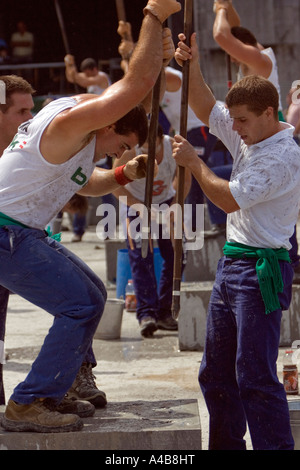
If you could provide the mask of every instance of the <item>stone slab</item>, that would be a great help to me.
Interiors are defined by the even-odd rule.
[[[226,240],[224,236],[220,236],[210,239],[205,239],[203,246],[200,250],[189,250],[187,253],[187,261],[184,273],[184,280],[187,282],[197,282],[214,281],[218,263],[218,262],[223,254],[223,248]]]
[[[207,309],[213,285],[213,281],[208,281],[204,282],[182,282],[181,285],[180,308],[180,313],[178,319],[178,334],[179,350],[182,351],[189,350],[194,351],[203,350],[205,342]]]
[[[5,432],[0,426],[0,450],[201,450],[201,429],[198,405],[198,401],[194,399],[182,400],[158,401],[112,402],[105,409],[97,410],[93,417],[84,419],[84,428],[80,432],[60,433],[19,433]],[[1,407],[1,417],[5,407]]]
[[[290,417],[290,421],[292,433],[295,443],[295,450],[300,450],[300,402],[299,397],[297,398],[288,400],[289,409]]]
[[[180,312],[178,320],[178,339],[180,351],[190,350],[192,351],[197,350],[202,351],[205,343],[206,325],[207,311],[212,288],[213,286],[213,281],[205,282],[182,282],[181,287]],[[300,307],[300,285],[293,285],[292,298],[291,304],[289,310],[283,311],[280,336],[280,347],[286,346],[291,347],[293,342],[298,341],[300,345],[300,319],[299,315]]]

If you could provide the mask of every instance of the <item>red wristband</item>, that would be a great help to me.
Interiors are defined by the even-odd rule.
[[[114,175],[116,180],[118,184],[123,186],[133,181],[133,180],[130,179],[126,177],[123,170],[126,165],[124,164],[125,165],[116,168],[114,172]]]

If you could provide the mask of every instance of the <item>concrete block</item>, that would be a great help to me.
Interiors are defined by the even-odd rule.
[[[295,450],[300,450],[300,402],[299,398],[297,399],[288,399],[288,403],[290,416],[290,421],[292,433],[295,443]]]
[[[107,281],[111,282],[116,283],[117,258],[117,253],[119,249],[125,249],[127,246],[125,240],[112,239],[108,239],[104,241],[106,257],[106,277]]]
[[[178,319],[178,334],[179,348],[181,351],[188,350],[202,350],[205,344],[206,326],[207,310],[213,284],[212,280],[204,282],[182,282],[181,285],[180,308],[180,313]]]
[[[16,433],[6,432],[0,427],[0,450],[130,450],[201,450],[201,427],[197,400],[189,399],[190,400],[143,401],[111,403],[104,409],[98,410],[93,417],[84,419],[84,428],[80,432],[62,433]]]
[[[280,346],[291,346],[294,341],[300,341],[300,285],[293,285],[292,300],[290,306],[288,310],[283,312],[281,326],[281,331]]]
[[[226,240],[224,236],[219,236],[212,239],[205,239],[203,247],[199,250],[191,250],[187,252],[187,261],[184,273],[184,280],[188,282],[214,281],[219,259],[224,255],[222,250]]]
[[[207,310],[213,285],[213,281],[206,282],[191,282],[193,283],[183,282],[181,285],[181,296],[180,303],[181,307],[178,322],[178,334],[179,348],[181,351],[188,350],[203,350],[205,342]],[[289,310],[283,312],[281,325],[280,340],[280,347],[291,346],[294,341],[300,341],[300,319],[299,315],[300,309],[300,285],[294,285],[293,288],[291,304]]]

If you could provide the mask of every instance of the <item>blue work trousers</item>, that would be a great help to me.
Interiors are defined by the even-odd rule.
[[[2,286],[0,286],[0,341],[4,342],[5,336],[6,320],[7,312],[7,308],[9,296],[9,291],[5,288]],[[1,362],[0,364],[0,405],[4,405],[5,403],[5,394],[3,380],[3,367]]]
[[[232,259],[224,257],[219,261],[218,268],[209,306],[205,350],[199,373],[199,381],[210,415],[209,450],[246,450],[245,442],[243,438],[248,424],[254,450],[292,450],[294,445],[291,432],[288,406],[285,391],[277,376],[276,363],[278,355],[282,309],[266,315],[255,268],[256,259]],[[283,311],[290,305],[293,270],[289,263],[280,262],[283,279],[285,287],[283,293],[278,295]]]
[[[92,348],[92,340],[102,314],[106,297],[106,293],[103,283],[86,264],[59,243],[52,239],[43,230],[29,229],[11,225],[0,228],[0,285],[19,295],[54,316],[53,324],[46,337],[39,353],[29,373],[23,382],[16,387],[11,398],[17,402],[24,404],[30,404],[36,398],[48,397],[59,403],[72,384],[83,361],[96,363]]]
[[[135,249],[131,249],[127,238],[128,251],[134,287],[137,300],[137,318],[140,322],[142,318],[151,316],[156,320],[162,320],[171,316],[173,277],[173,270],[174,250],[170,239],[158,239],[157,241],[160,252],[163,259],[160,281],[158,287],[155,275],[153,252],[149,249],[146,257],[142,258],[141,247],[141,243],[137,243],[133,241]]]

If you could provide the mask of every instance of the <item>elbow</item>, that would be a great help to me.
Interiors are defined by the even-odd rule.
[[[224,47],[224,46],[226,43],[226,36],[223,31],[217,29],[213,31],[213,37],[215,41],[220,47]]]
[[[239,205],[235,202],[230,203],[227,207],[223,207],[224,212],[228,215],[229,214],[233,213],[239,210],[240,210],[240,209]]]

